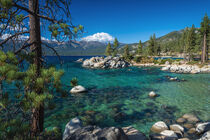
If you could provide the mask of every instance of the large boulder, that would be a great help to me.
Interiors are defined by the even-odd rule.
[[[63,135],[63,140],[67,140],[68,136],[69,136],[75,132],[77,130],[81,128],[82,128],[82,123],[79,118],[75,117],[77,118],[74,118],[67,123],[65,127],[65,129]]]
[[[179,131],[184,132],[184,128],[181,126],[177,124],[174,124],[169,126],[170,128],[170,130],[177,131]]]
[[[128,138],[125,134],[121,128],[112,127],[104,128],[102,129],[96,126],[88,126],[81,128],[77,129],[74,133],[70,133],[67,138],[62,140],[128,140]]]
[[[138,131],[138,130],[131,126],[127,126],[129,127],[124,127],[122,128],[124,132],[128,137],[129,140],[147,140],[147,137],[142,133]]]
[[[79,85],[74,87],[70,90],[70,93],[81,93],[86,91],[86,90],[83,86]]]
[[[208,131],[210,131],[210,122],[205,122],[207,123],[202,123],[198,124],[196,128],[196,132],[200,134],[200,133],[204,133]]]
[[[159,133],[165,130],[168,130],[168,127],[165,122],[162,121],[158,121],[160,122],[156,122],[151,128],[151,131],[157,133]]]
[[[201,138],[198,140],[210,140],[210,131],[207,131],[207,132],[203,134]]]
[[[165,130],[160,133],[161,135],[166,136],[172,138],[178,138],[175,132],[170,130]]]

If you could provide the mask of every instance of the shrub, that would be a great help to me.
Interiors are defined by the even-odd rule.
[[[70,82],[71,86],[74,87],[78,85],[78,79],[75,77],[76,78],[72,78],[72,80]]]

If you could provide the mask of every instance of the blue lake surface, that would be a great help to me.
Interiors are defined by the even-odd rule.
[[[79,81],[79,84],[87,88],[89,92],[82,94],[74,95],[70,94],[65,98],[57,98],[52,102],[56,103],[56,108],[52,110],[47,110],[45,113],[45,127],[49,127],[58,126],[64,128],[67,122],[74,117],[78,116],[83,121],[84,125],[92,124],[102,126],[100,127],[113,126],[118,126],[122,127],[131,125],[144,133],[148,134],[152,125],[157,121],[161,120],[169,123],[174,123],[174,121],[185,113],[192,113],[196,115],[204,121],[210,120],[210,74],[178,74],[161,71],[160,68],[154,67],[132,67],[121,69],[113,69],[109,70],[97,69],[88,69],[81,67],[81,63],[77,63],[74,61],[82,57],[76,57],[61,57],[63,61],[61,65],[56,57],[46,57],[47,61],[51,64],[55,65],[58,69],[62,69],[66,72],[62,78],[62,84],[65,85],[65,89],[69,91],[71,89],[70,82],[73,77],[77,77]],[[154,99],[149,98],[147,94],[151,91],[154,91],[161,96]],[[176,77],[186,80],[182,82],[168,80],[167,76]],[[84,58],[91,58],[89,57],[83,57]]]

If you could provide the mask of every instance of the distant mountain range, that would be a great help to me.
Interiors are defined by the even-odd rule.
[[[156,41],[159,43],[165,43],[173,41],[178,41],[179,37],[180,39],[184,30],[179,30],[181,31],[174,31],[167,34],[158,38],[156,38]],[[128,44],[130,48],[137,49],[139,43],[134,43],[132,44]],[[143,47],[147,47],[149,45],[149,41],[149,40],[142,43],[143,45]]]
[[[43,41],[44,43],[53,48],[57,51],[59,55],[64,56],[85,56],[100,55],[104,55],[107,44],[107,43],[95,41],[75,41],[59,43],[54,41]],[[178,40],[178,38],[180,38],[183,31],[184,30],[179,30],[181,31],[175,31],[167,34],[161,37],[157,38],[157,41],[160,42],[166,42]],[[44,54],[50,56],[55,55],[53,51],[50,49],[46,47],[44,47],[43,50]],[[138,47],[138,43],[134,43],[132,44],[128,44],[130,47],[131,48],[134,50]],[[10,41],[7,45],[6,50],[8,50],[12,49],[12,42]],[[127,45],[126,44],[120,43],[120,50],[122,50],[123,46]],[[147,41],[143,43],[143,45],[144,47],[148,46],[148,41]],[[16,43],[16,48],[20,47],[19,43]]]

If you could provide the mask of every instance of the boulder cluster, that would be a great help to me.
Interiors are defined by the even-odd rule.
[[[127,67],[131,64],[129,63],[122,58],[120,57],[113,57],[109,56],[107,57],[93,57],[89,59],[84,60],[82,65],[83,67],[92,68],[108,68],[110,69],[123,68]]]
[[[168,65],[164,67],[163,66],[161,70],[165,71],[169,71],[177,73],[190,73],[194,74],[199,73],[206,73],[210,72],[210,65],[206,65],[200,68],[199,66],[195,65],[188,65],[185,64],[181,65]]]
[[[196,140],[210,140],[210,122],[200,122],[200,120],[194,115],[190,114],[186,114],[182,116],[183,117],[177,119],[175,124],[167,125],[165,122],[161,121],[156,122],[151,128],[151,133],[148,138],[147,136],[131,126],[121,128],[115,127],[111,127],[101,128],[97,126],[91,125],[87,126],[83,126],[83,125],[80,119],[76,117],[66,124],[65,130],[63,134],[63,140],[117,140]]]
[[[101,127],[91,125],[83,127],[81,120],[78,118],[73,118],[70,122],[66,124],[65,130],[63,134],[63,140],[139,140],[147,140],[147,138],[145,135],[134,128],[130,126],[128,127],[121,128],[113,127],[99,128]]]
[[[202,123],[200,121],[195,115],[189,114],[185,114],[180,118],[175,121],[177,122],[176,124],[168,125],[164,122],[162,121],[157,122],[152,126],[151,131],[154,133],[150,135],[150,139],[153,140],[164,140],[168,139],[173,140],[190,140],[194,139],[201,140],[210,140],[210,122],[206,122]]]

